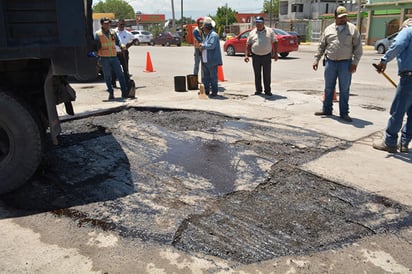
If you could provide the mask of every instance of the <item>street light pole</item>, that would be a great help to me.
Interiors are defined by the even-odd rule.
[[[358,0],[357,15],[357,26],[358,30],[360,33],[361,35],[361,9],[362,1],[360,0]]]
[[[174,4],[174,0],[171,0],[172,14],[172,26],[173,32],[176,32],[175,19],[175,15]]]
[[[272,27],[272,0],[270,0],[269,16],[269,26]]]
[[[228,24],[228,4],[226,1],[226,27]]]

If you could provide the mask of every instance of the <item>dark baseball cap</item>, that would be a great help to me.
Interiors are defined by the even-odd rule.
[[[100,23],[102,24],[107,23],[111,23],[111,21],[108,17],[104,17],[100,19]]]
[[[255,19],[255,23],[263,23],[264,22],[264,18],[261,16],[257,16]]]

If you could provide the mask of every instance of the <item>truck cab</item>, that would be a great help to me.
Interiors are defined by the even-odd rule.
[[[0,5],[0,60],[0,194],[13,190],[25,183],[36,171],[41,161],[46,138],[51,138],[53,143],[57,144],[57,137],[60,132],[60,124],[57,112],[56,105],[64,103],[68,114],[74,114],[71,102],[75,100],[75,92],[66,80],[67,76],[87,77],[90,72],[94,73],[96,66],[96,58],[88,57],[88,53],[94,49],[92,18],[92,0],[43,0],[39,1],[23,0],[1,0]]]

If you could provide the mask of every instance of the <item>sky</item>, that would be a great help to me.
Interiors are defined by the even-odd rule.
[[[183,1],[183,17],[191,17],[195,19],[200,16],[215,15],[218,7],[225,6],[227,2],[228,7],[240,13],[259,13],[262,9],[264,0],[193,0],[174,0],[175,18],[180,19],[181,17],[181,4]],[[145,14],[165,14],[167,19],[172,18],[172,4],[171,0],[124,0],[127,2],[134,8],[135,12],[139,11]],[[93,0],[93,4],[100,2],[97,0]]]

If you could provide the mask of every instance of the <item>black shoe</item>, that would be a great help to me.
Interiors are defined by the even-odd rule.
[[[347,114],[343,115],[340,115],[340,118],[345,121],[348,122],[352,122],[352,118]]]
[[[265,95],[269,96],[273,96],[274,95],[270,92],[265,92]]]
[[[113,94],[109,94],[108,100],[114,100],[115,98]]]
[[[386,151],[390,153],[396,153],[397,151],[397,146],[391,146],[386,144],[385,141],[380,141],[382,142],[377,142],[373,143],[373,148],[374,148],[378,150]]]
[[[262,91],[257,91],[253,94],[257,95],[261,95],[262,93]]]
[[[325,115],[329,116],[332,115],[332,112],[317,111],[319,112],[315,112],[314,115],[318,116]]]
[[[398,147],[400,152],[405,153],[409,153],[408,145],[404,144],[399,144]]]
[[[217,97],[217,93],[212,93],[211,92],[210,97]]]

